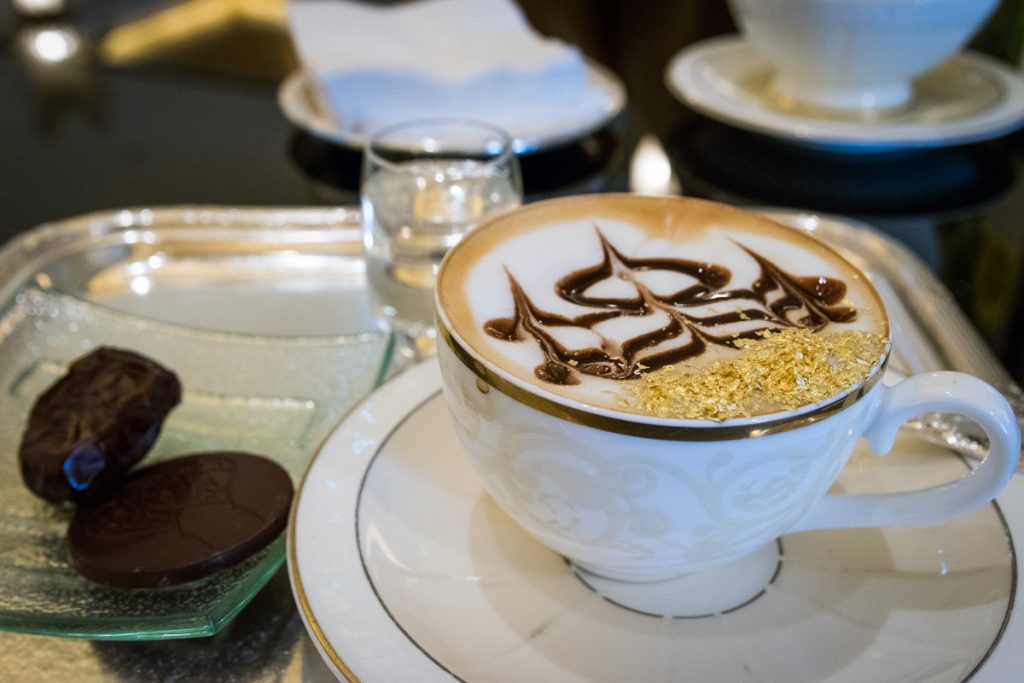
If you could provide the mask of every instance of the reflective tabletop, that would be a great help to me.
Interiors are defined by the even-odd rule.
[[[0,242],[41,224],[88,212],[126,207],[196,204],[279,206],[337,205],[355,203],[361,152],[332,144],[291,125],[277,104],[278,85],[299,66],[284,20],[283,0],[64,0],[61,11],[37,10],[53,3],[13,0],[0,5],[0,140],[5,162],[0,165]],[[683,106],[665,84],[665,67],[684,46],[737,31],[723,0],[681,0],[634,3],[618,0],[520,1],[532,23],[541,31],[580,45],[589,57],[616,73],[628,89],[628,107],[610,125],[573,142],[521,158],[526,200],[583,192],[626,191],[684,194],[752,206],[793,208],[857,218],[906,244],[936,273],[1019,384],[1024,378],[1024,132],[973,144],[870,154],[848,154],[806,147],[727,125]],[[298,620],[283,569],[226,630],[209,639],[168,642],[117,643],[0,633],[0,680],[181,680],[290,681],[331,679]],[[1007,1],[971,47],[1018,69],[1021,41],[1012,31],[1024,3]]]

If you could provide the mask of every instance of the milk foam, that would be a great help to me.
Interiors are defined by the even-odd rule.
[[[822,277],[840,281],[847,287],[842,299],[822,308],[829,311],[856,310],[852,321],[827,321],[821,328],[830,331],[863,330],[887,335],[887,322],[880,301],[859,272],[832,251],[804,235],[743,212],[700,201],[607,196],[577,201],[573,211],[544,211],[540,204],[501,218],[468,237],[449,258],[439,278],[439,299],[450,328],[472,351],[544,392],[599,407],[622,410],[626,379],[613,379],[577,371],[581,366],[570,359],[563,367],[572,376],[567,384],[545,380],[539,370],[549,357],[542,347],[552,340],[571,355],[588,349],[601,350],[617,360],[637,337],[663,329],[671,322],[671,313],[656,308],[641,315],[616,315],[614,300],[635,301],[645,287],[653,299],[663,302],[673,294],[701,284],[698,277],[656,266],[667,259],[713,264],[729,270],[728,282],[709,289],[711,294],[676,308],[691,323],[676,336],[641,349],[627,366],[628,373],[644,371],[644,359],[703,342],[703,352],[673,365],[692,368],[739,353],[734,348],[708,339],[731,339],[737,334],[785,326],[772,318],[771,304],[787,293],[783,285],[758,297],[755,286],[770,265],[793,278]],[[512,284],[516,282],[534,310],[566,320],[542,326],[544,339],[522,335],[517,342],[486,332],[487,321],[520,320]],[[602,299],[602,305],[581,305],[568,300],[557,284],[569,275],[597,267],[611,257],[616,272],[589,285],[582,292],[589,300]],[[583,315],[609,313],[615,317],[581,325],[565,324]],[[799,326],[810,308],[804,304],[797,310],[783,313],[786,320]],[[730,318],[718,324],[701,324],[714,316]],[[637,266],[624,268],[619,255]],[[631,211],[637,202],[643,210]],[[664,202],[654,208],[648,202]]]

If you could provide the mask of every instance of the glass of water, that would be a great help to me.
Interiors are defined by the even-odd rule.
[[[434,338],[433,286],[438,267],[446,252],[487,215],[520,205],[522,196],[520,170],[509,135],[485,123],[454,119],[430,119],[393,125],[374,134],[365,147],[361,184],[361,204],[368,279],[372,301],[379,323],[407,342],[406,351],[417,357],[433,348]]]

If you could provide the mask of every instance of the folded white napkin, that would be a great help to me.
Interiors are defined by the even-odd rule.
[[[364,135],[391,123],[429,117],[457,117],[488,121],[517,137],[531,137],[540,132],[572,127],[605,105],[605,95],[588,87],[586,66],[578,48],[536,34],[512,0],[425,0],[387,7],[329,0],[293,0],[288,7],[292,36],[304,66],[319,83],[324,98],[343,130]]]

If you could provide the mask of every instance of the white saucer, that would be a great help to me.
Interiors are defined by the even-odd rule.
[[[587,62],[588,86],[601,98],[601,108],[576,114],[571,112],[557,121],[546,122],[507,132],[514,138],[514,149],[519,154],[547,149],[579,139],[607,124],[621,112],[626,103],[626,92],[622,83],[615,74],[595,62]],[[278,103],[286,117],[292,124],[319,138],[348,147],[361,147],[365,142],[365,133],[347,128],[336,120],[324,102],[315,80],[307,72],[300,70],[287,75],[278,89]]]
[[[437,362],[428,361],[400,375],[355,408],[330,437],[312,463],[298,492],[289,527],[288,564],[293,588],[306,628],[337,677],[365,681],[760,681],[994,681],[1014,680],[1024,666],[1024,620],[1014,608],[1017,563],[1012,544],[1024,528],[1024,484],[1018,476],[1000,500],[951,524],[932,528],[814,532],[784,537],[771,555],[762,590],[722,613],[696,618],[661,617],[661,605],[672,603],[672,585],[588,584],[563,559],[528,537],[495,506],[464,459],[442,396]],[[838,483],[848,492],[924,487],[959,474],[966,464],[949,452],[908,435],[885,460],[857,452]],[[704,576],[704,591],[729,589]]]
[[[667,66],[665,77],[669,89],[684,103],[709,116],[735,126],[796,143],[838,151],[880,151],[947,146],[982,141],[1012,132],[1024,123],[1024,80],[1019,73],[988,57],[968,52],[955,57],[915,81],[915,100],[905,108],[873,118],[808,109],[783,101],[769,91],[772,70],[749,43],[737,35],[699,42],[678,53]]]

